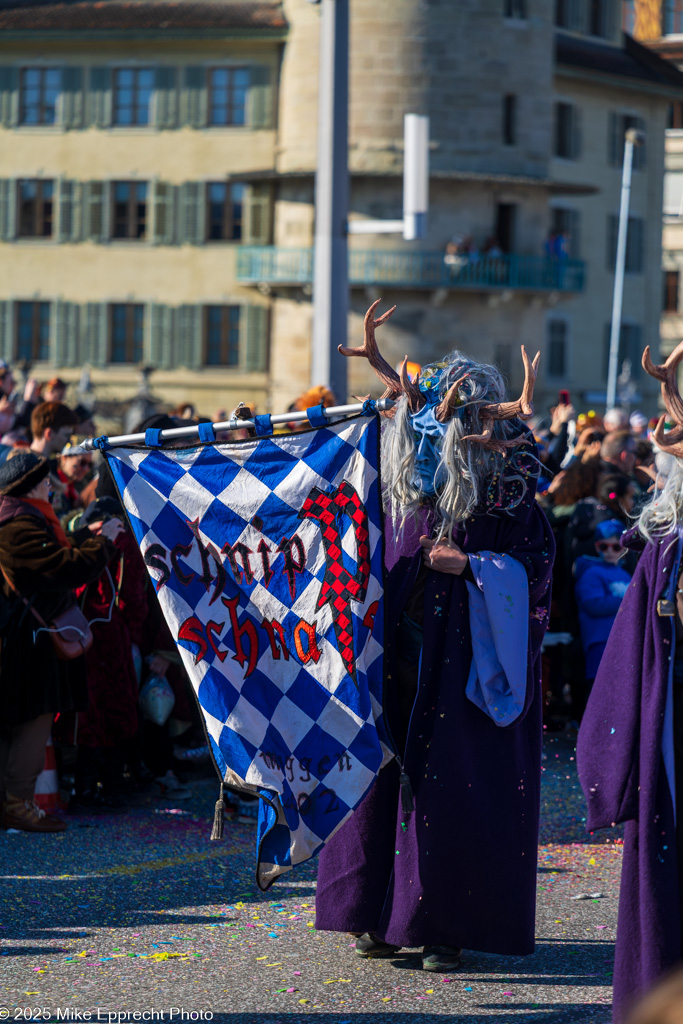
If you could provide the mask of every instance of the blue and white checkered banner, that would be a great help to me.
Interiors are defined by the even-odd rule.
[[[379,427],[377,417],[356,418],[301,433],[183,449],[116,448],[106,455],[169,626],[202,709],[214,757],[225,782],[260,795],[258,882],[264,889],[278,876],[314,855],[351,814],[372,784],[382,764],[391,756],[385,746],[381,703],[383,648],[383,553],[378,465]]]

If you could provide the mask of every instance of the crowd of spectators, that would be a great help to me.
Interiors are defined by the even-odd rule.
[[[546,727],[553,729],[578,727],[613,622],[637,561],[637,555],[621,546],[621,537],[630,529],[656,481],[655,451],[647,435],[654,426],[640,411],[629,415],[621,409],[609,409],[602,418],[594,412],[578,415],[572,404],[559,404],[550,411],[549,424],[539,423],[534,431],[543,467],[537,497],[551,524],[557,545],[550,624],[545,643],[543,671]]]

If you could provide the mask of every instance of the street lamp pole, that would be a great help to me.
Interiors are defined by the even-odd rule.
[[[317,169],[315,188],[315,236],[313,294],[313,344],[311,364],[311,384],[329,386],[339,402],[345,401],[347,394],[346,360],[338,356],[337,345],[347,345],[348,284],[347,218],[348,210],[348,81],[349,43],[349,0],[321,0],[320,49]]]
[[[630,197],[634,147],[644,144],[644,133],[632,128],[626,132],[625,140],[620,209],[618,231],[610,340],[606,405],[607,410],[616,406],[616,397],[622,312]]]

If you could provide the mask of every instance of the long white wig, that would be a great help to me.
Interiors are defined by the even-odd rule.
[[[658,474],[655,490],[651,499],[643,508],[638,521],[639,533],[649,541],[655,541],[672,533],[679,524],[683,524],[683,462],[669,453],[658,452],[655,461]]]
[[[450,537],[455,526],[477,511],[511,512],[525,499],[530,475],[536,476],[538,470],[528,449],[511,447],[505,454],[489,449],[479,442],[462,440],[468,435],[479,435],[484,427],[478,411],[481,404],[502,402],[505,398],[505,384],[497,367],[471,361],[457,350],[435,366],[440,371],[438,393],[441,398],[452,383],[465,373],[470,374],[461,389],[465,400],[450,420],[440,444],[440,460],[435,480],[438,537]],[[415,471],[416,443],[408,400],[404,395],[398,402],[395,416],[385,423],[382,435],[382,462],[384,478],[384,507],[398,527],[409,517],[416,517],[426,498]],[[516,421],[494,421],[493,439],[508,440],[521,434],[520,424]]]

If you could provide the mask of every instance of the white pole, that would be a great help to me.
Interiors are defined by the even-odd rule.
[[[404,120],[404,207],[403,236],[405,240],[412,241],[425,236],[427,224],[427,214],[429,202],[429,117],[413,114],[406,114]]]
[[[184,427],[170,428],[160,432],[160,440],[167,441],[182,439],[191,440],[198,435],[198,425]],[[345,417],[362,414],[365,403],[354,403],[346,405],[322,409],[325,415],[330,420],[340,417]],[[145,444],[145,432],[127,435],[119,435],[105,439],[105,448]],[[212,428],[217,432],[254,427],[254,419],[235,419],[213,423]],[[273,427],[291,422],[300,422],[307,419],[307,412],[305,410],[272,415],[270,419]],[[98,448],[93,438],[86,438],[76,447],[70,450],[75,455],[78,451],[89,452]],[[376,411],[383,412],[392,408],[395,403],[389,398],[375,401]],[[367,415],[374,415],[373,411]]]
[[[347,396],[346,361],[338,355],[338,345],[347,345],[348,274],[347,227],[348,203],[348,71],[349,49],[349,0],[322,0],[319,49],[318,140],[315,200],[315,239],[313,293],[313,338],[311,362],[311,386],[324,385],[332,390],[337,400],[344,401]]]
[[[610,340],[606,405],[607,410],[616,406],[616,392],[618,372],[619,348],[621,326],[629,210],[634,146],[643,144],[643,134],[635,129],[630,129],[626,132],[625,139],[620,209],[619,219]]]

